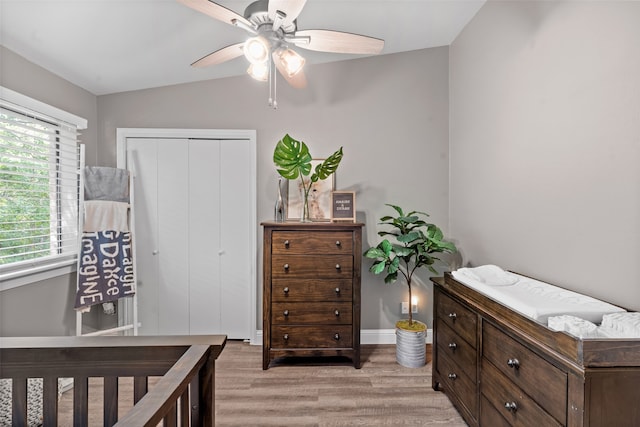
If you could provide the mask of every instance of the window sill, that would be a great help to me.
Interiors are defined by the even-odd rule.
[[[73,259],[68,259],[70,260],[61,261],[57,263],[34,268],[20,272],[4,273],[0,273],[0,292],[41,281],[68,274],[75,272],[77,262]]]

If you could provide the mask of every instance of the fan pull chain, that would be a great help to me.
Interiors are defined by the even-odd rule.
[[[274,110],[278,108],[277,103],[277,77],[275,61],[271,60],[270,61],[269,79],[270,87],[270,95],[271,97],[271,85],[273,88],[273,99],[270,98],[270,106],[272,106]]]

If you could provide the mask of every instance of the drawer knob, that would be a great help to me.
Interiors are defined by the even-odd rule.
[[[517,404],[514,402],[506,402],[505,404],[505,408],[510,412],[514,412],[514,414],[517,410]]]
[[[334,313],[337,318],[338,316],[339,318],[340,314],[339,310],[336,309]]]
[[[289,289],[288,287],[284,287],[283,290],[284,294],[288,294],[289,293]]]
[[[457,348],[457,344],[455,343],[449,343],[448,346],[451,350],[455,350]]]
[[[338,287],[335,288],[335,293],[338,294],[340,294],[340,288]]]
[[[285,317],[289,316],[289,312],[288,310],[284,310],[283,314]]]
[[[457,318],[457,315],[454,311],[453,313],[449,313],[448,316],[450,318],[454,320]]]
[[[288,271],[289,269],[289,264],[284,264],[283,269],[284,267],[284,270]]]
[[[339,246],[337,247],[341,246],[341,242],[339,240],[335,242],[336,246]]]
[[[284,334],[283,337],[283,338],[286,342],[289,338],[289,335],[288,334]]]
[[[519,369],[520,363],[518,359],[514,358],[510,359],[508,359],[507,364],[510,367],[514,369]]]
[[[336,270],[340,270],[341,268],[340,264],[336,264],[336,267],[335,265]]]
[[[340,341],[340,337],[339,333],[335,333],[334,336],[334,340],[338,341],[339,339]]]
[[[448,374],[448,378],[452,380],[458,379],[457,378],[457,374],[453,373],[449,373],[451,374]]]
[[[285,240],[284,243],[285,248],[289,248],[290,243],[289,240]]]

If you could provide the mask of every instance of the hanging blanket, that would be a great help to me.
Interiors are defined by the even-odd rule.
[[[135,295],[135,284],[132,254],[132,237],[130,232],[111,231],[105,231],[87,232],[83,233],[78,274],[78,287],[75,305],[76,310],[84,311],[92,305],[115,301],[120,298]]]

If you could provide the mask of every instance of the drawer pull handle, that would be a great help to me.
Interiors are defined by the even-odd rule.
[[[283,288],[283,290],[284,294],[288,294],[289,293],[289,289],[290,288],[287,287]]]
[[[512,359],[508,359],[507,364],[510,367],[514,369],[519,369],[520,363],[518,359],[514,358]]]
[[[335,288],[335,293],[338,294],[340,294],[340,288],[338,287]]]
[[[506,402],[505,404],[505,408],[510,412],[516,412],[518,408],[517,409],[517,404],[514,402]]]
[[[284,267],[284,270],[288,271],[289,269],[289,264],[284,264],[283,269]]]
[[[341,268],[340,264],[336,264],[336,267],[335,265],[336,270],[340,270]]]
[[[339,318],[340,314],[339,310],[336,309],[334,313],[337,318],[338,316]]]
[[[450,318],[454,320],[457,318],[457,315],[454,311],[453,313],[449,313],[448,316]]]
[[[451,350],[456,350],[457,346],[457,344],[455,343],[449,343],[448,346]]]
[[[289,335],[288,334],[284,334],[283,338],[286,342],[289,338]]]
[[[458,379],[457,378],[457,374],[453,373],[449,373],[451,374],[448,374],[448,378],[452,380]]]
[[[284,243],[285,248],[288,248],[290,244],[289,240],[285,240]]]
[[[288,310],[284,310],[283,314],[286,318],[287,317],[289,316],[289,312]]]
[[[338,341],[339,339],[340,341],[340,337],[339,333],[335,333],[334,336],[334,340]]]
[[[337,247],[341,246],[341,242],[339,240],[335,242],[336,246],[339,246]]]

